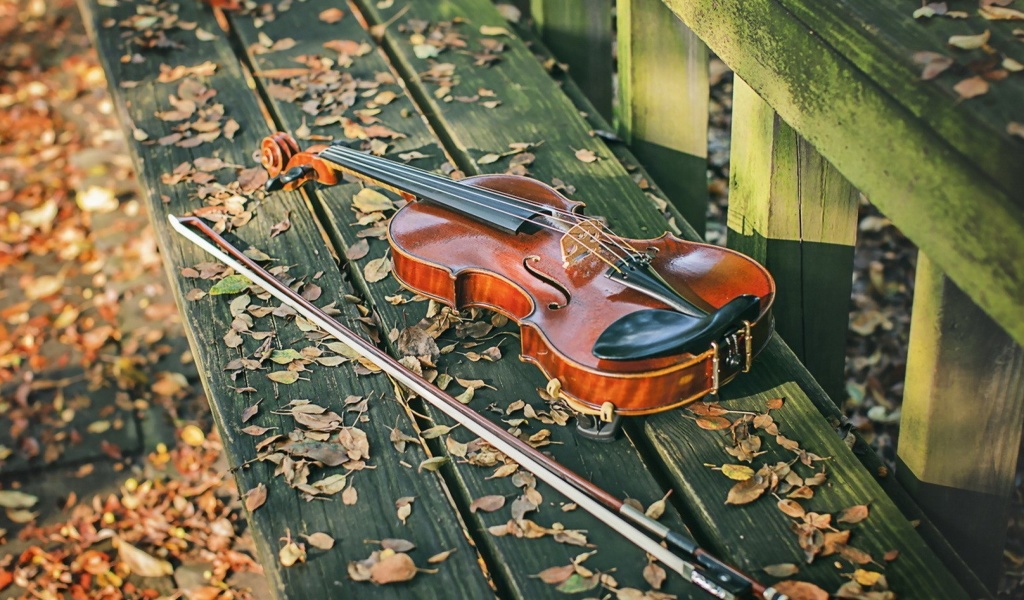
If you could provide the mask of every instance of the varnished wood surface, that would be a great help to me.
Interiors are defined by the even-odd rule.
[[[509,479],[487,480],[492,471],[458,463],[442,466],[439,477],[403,467],[398,459],[415,466],[425,455],[413,448],[396,455],[386,438],[396,422],[408,434],[415,428],[393,400],[390,386],[377,378],[354,377],[349,366],[314,371],[310,381],[274,388],[257,375],[248,381],[269,399],[257,418],[262,425],[289,428],[293,424],[265,409],[284,404],[295,394],[328,402],[352,393],[375,394],[366,428],[378,469],[355,476],[361,500],[354,508],[331,502],[307,504],[259,465],[240,472],[240,487],[245,491],[261,480],[271,486],[270,503],[252,514],[251,522],[276,595],[286,597],[489,597],[488,574],[503,598],[563,597],[533,575],[587,550],[553,542],[492,536],[485,529],[508,520],[508,509],[491,514],[465,510],[473,499],[489,494],[517,495]],[[489,69],[472,67],[472,57],[450,52],[441,56],[456,65],[461,93],[491,88],[504,103],[496,109],[433,98],[435,86],[418,78],[428,63],[416,58],[405,36],[390,27],[384,45],[433,129],[427,129],[401,85],[387,86],[399,96],[378,115],[384,124],[406,135],[391,142],[388,155],[417,150],[428,156],[417,165],[436,169],[449,156],[468,173],[501,172],[506,164],[477,165],[475,159],[515,142],[544,140],[530,173],[547,183],[556,177],[577,187],[573,198],[587,200],[589,211],[609,216],[617,230],[636,237],[658,236],[666,227],[664,219],[618,161],[615,152],[587,133],[591,128],[514,33],[500,63]],[[650,504],[670,488],[675,491],[662,522],[682,528],[682,513],[703,542],[731,562],[760,576],[763,565],[800,560],[786,518],[768,502],[737,508],[722,505],[728,481],[702,463],[727,461],[715,433],[701,430],[681,412],[675,411],[630,426],[630,437],[605,446],[582,441],[568,428],[551,427],[554,444],[546,448],[561,462],[614,493]],[[786,395],[785,422],[805,448],[835,457],[829,468],[835,483],[815,500],[824,511],[870,500],[873,516],[856,531],[866,551],[899,547],[902,556],[885,570],[902,597],[964,597],[960,590],[856,457],[842,446],[816,408],[823,397],[785,347],[775,341],[752,373],[729,385],[729,408],[757,410],[769,396]],[[214,154],[243,165],[269,128],[238,64],[237,49],[249,47],[262,32],[275,40],[292,36],[297,42],[290,50],[241,57],[258,71],[295,66],[294,56],[321,53],[324,39],[372,40],[349,16],[331,26],[315,17],[329,2],[296,3],[259,29],[248,16],[230,17],[236,40],[223,38],[177,51],[175,62],[200,61],[215,56],[222,69],[210,79],[243,127],[234,141],[190,151],[136,144],[132,147],[155,211],[184,212],[199,205],[184,187],[163,186],[158,175],[187,159]],[[238,232],[238,237],[292,266],[294,275],[325,271],[318,283],[338,299],[348,280],[387,332],[418,322],[427,307],[422,303],[392,305],[385,298],[400,290],[393,277],[371,284],[361,277],[367,261],[384,256],[386,242],[370,240],[370,254],[340,271],[331,259],[359,240],[349,204],[359,186],[342,185],[308,194],[281,194],[263,202],[253,223]],[[210,297],[182,306],[209,394],[234,465],[254,457],[253,440],[237,432],[240,413],[249,403],[219,369],[234,354],[219,343],[229,319],[226,301]],[[442,369],[454,376],[482,379],[499,390],[480,389],[470,405],[497,421],[505,416],[494,412],[517,398],[544,409],[535,391],[545,383],[532,367],[515,362],[516,339],[503,332],[493,340],[505,356],[498,363],[474,362],[457,353],[443,356]],[[417,540],[417,563],[441,548],[459,547],[437,575],[420,574],[411,584],[378,587],[347,580],[345,563],[367,556],[372,547],[361,542],[387,536]],[[538,485],[546,503],[533,517],[541,524],[583,529],[598,551],[585,565],[614,574],[620,585],[647,588],[640,573],[647,562],[642,553],[580,511],[561,512],[557,493]],[[152,81],[125,91],[117,83],[155,77],[154,64],[120,65],[117,35],[99,34],[97,38],[125,123],[161,130],[152,116],[168,93]],[[431,22],[462,16],[472,42],[480,25],[507,26],[487,1],[413,3],[401,19],[418,18]],[[281,568],[275,555],[284,530],[338,532],[339,546],[304,565]],[[179,298],[193,284],[179,279],[176,269],[207,259],[162,228],[158,238],[169,259]],[[294,131],[303,124],[299,106],[271,101],[268,112],[277,125]],[[351,72],[366,79],[390,69],[383,53],[373,52],[354,59]],[[827,562],[819,561],[799,576],[835,588],[838,576]],[[412,519],[403,527],[394,516],[394,500],[400,495],[417,495]],[[362,6],[370,23],[382,23],[407,5],[402,1],[385,10],[369,2]],[[219,31],[210,14],[192,4],[181,10],[207,31]],[[704,594],[671,575],[664,589],[681,597],[704,598]],[[85,5],[93,25],[130,5],[114,8]],[[278,323],[281,344],[302,338],[291,323]],[[266,232],[289,214],[293,229],[270,240]],[[584,164],[573,157],[579,148],[589,148],[602,158],[596,163]],[[435,423],[452,425],[432,411],[423,410]],[[470,438],[457,428],[449,435],[464,443]],[[444,445],[430,441],[430,452],[445,453]],[[350,317],[356,309],[342,302]],[[258,91],[267,80],[255,78]]]

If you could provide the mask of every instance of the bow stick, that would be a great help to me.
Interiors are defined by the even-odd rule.
[[[226,264],[261,288],[298,312],[375,364],[391,377],[503,453],[637,546],[692,583],[723,600],[737,600],[752,596],[770,600],[789,600],[772,587],[766,587],[707,553],[691,538],[670,529],[568,469],[445,393],[299,295],[228,242],[198,217],[179,217],[168,215],[170,224],[177,232]],[[694,562],[684,560],[634,526],[638,525],[691,558]],[[209,239],[204,239],[190,227],[204,234]]]

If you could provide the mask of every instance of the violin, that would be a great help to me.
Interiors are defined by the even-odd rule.
[[[334,186],[345,173],[396,193],[409,201],[390,220],[386,236],[392,250],[393,274],[403,287],[457,309],[473,306],[497,311],[520,325],[521,359],[538,367],[549,381],[548,392],[563,399],[574,410],[604,424],[615,423],[619,416],[651,414],[697,401],[751,368],[754,358],[767,344],[774,328],[770,310],[776,290],[771,275],[753,259],[726,248],[683,240],[668,232],[654,239],[633,239],[616,235],[604,220],[583,214],[584,203],[572,200],[538,180],[514,175],[480,175],[457,180],[338,144],[313,146],[302,152],[290,134],[278,133],[262,140],[260,160],[270,176],[266,190],[293,189],[312,181]],[[596,437],[608,434],[606,429],[591,431]]]

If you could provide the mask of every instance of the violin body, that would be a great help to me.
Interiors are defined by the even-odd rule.
[[[516,198],[516,204],[504,206],[505,228],[434,201],[412,201],[397,211],[389,223],[388,240],[392,249],[393,273],[404,287],[458,309],[474,306],[498,311],[521,326],[521,359],[537,366],[551,383],[547,391],[563,398],[575,410],[610,420],[613,415],[637,415],[661,411],[697,400],[749,369],[754,356],[766,345],[772,332],[770,309],[776,291],[770,274],[751,258],[725,248],[682,240],[668,233],[650,240],[629,239],[605,234],[593,219],[584,218],[581,205],[539,181],[512,175],[482,175],[457,181],[461,189],[497,192],[496,198]],[[689,327],[740,298],[752,298],[744,318],[720,325],[698,349],[639,352],[609,358],[597,350],[613,332],[630,330],[637,315],[665,315]],[[623,284],[615,275],[623,265],[616,248],[629,248],[643,254],[643,263],[681,298],[674,306],[696,309],[693,317],[680,314],[663,300]],[[416,193],[371,169],[381,160],[321,152],[328,166],[372,180],[413,200]],[[267,169],[275,176],[288,168],[294,177],[286,185],[313,178],[322,179],[325,167],[306,154],[277,156],[268,161],[265,141],[264,162],[278,162]],[[581,241],[587,234],[602,244],[567,250],[568,225],[558,226],[561,221],[583,222],[586,230],[570,229]],[[528,207],[528,214],[508,221],[509,207]],[[636,344],[661,332],[639,329]],[[516,222],[539,226],[512,232]]]

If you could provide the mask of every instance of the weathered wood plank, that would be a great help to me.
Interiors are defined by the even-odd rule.
[[[612,2],[608,0],[530,0],[530,14],[543,41],[561,63],[568,65],[569,73],[592,103],[605,118],[611,118],[613,98],[612,85]]]
[[[571,150],[586,147],[605,157],[607,151],[590,139],[588,126],[580,121],[574,106],[566,103],[543,73],[539,64],[520,57],[525,53],[518,40],[511,40],[501,63],[491,68],[511,84],[498,90],[504,104],[492,111],[472,103],[445,102],[433,95],[436,85],[422,82],[415,74],[423,72],[427,64],[416,59],[406,37],[396,32],[387,36],[388,47],[413,90],[423,89],[417,94],[435,127],[446,131],[446,144],[456,161],[470,169],[503,171],[504,164],[474,165],[473,159],[503,149],[508,142],[546,140],[536,151],[537,162],[529,168],[533,176],[549,182],[554,176],[577,187],[576,197],[587,200],[589,212],[606,215],[617,230],[655,235],[665,224],[654,205],[621,166],[606,160],[585,164],[573,160]],[[805,447],[838,457],[832,487],[819,491],[822,507],[841,507],[870,500],[879,521],[860,529],[866,549],[899,546],[903,555],[886,570],[906,593],[932,594],[936,597],[964,597],[963,593],[899,511],[822,418],[817,407],[831,404],[783,343],[776,341],[754,369],[758,373],[729,384],[730,407],[750,409],[763,407],[764,399],[777,396],[780,385],[792,410],[784,418],[794,420],[793,432],[818,432],[800,439]],[[737,508],[721,506],[728,484],[723,476],[699,466],[712,460],[719,464],[728,459],[715,443],[703,443],[702,432],[682,412],[674,411],[649,418],[644,431],[664,460],[687,514],[693,514],[702,539],[711,541],[717,551],[752,571],[780,561],[780,535],[786,535],[796,545],[786,518],[768,501],[749,507]],[[473,26],[501,24],[496,12],[488,17],[479,4],[466,0],[446,3],[446,16],[471,14]],[[464,71],[458,55],[443,58],[456,65],[464,91],[478,89],[481,71]],[[367,5],[373,22],[383,22],[401,7],[378,11]],[[833,571],[819,566],[814,576],[831,585],[838,580]],[[429,18],[425,8],[414,4],[408,15]],[[709,489],[721,494],[711,500]],[[701,480],[700,484],[687,483],[691,478]],[[457,10],[471,4],[475,10]],[[787,557],[799,561],[797,553]]]
[[[913,13],[920,5],[910,0],[900,2],[831,0],[824,2],[807,2],[803,0],[779,0],[780,4],[837,52],[874,81],[902,105],[1001,185],[1020,204],[1019,190],[1024,186],[1024,172],[1020,169],[1024,140],[1011,134],[1007,127],[1010,122],[1024,123],[1024,107],[1019,100],[1024,94],[1024,79],[1012,76],[992,83],[988,94],[964,101],[953,88],[958,82],[974,75],[968,64],[987,60],[993,55],[982,49],[967,51],[953,48],[947,43],[951,36],[991,33],[988,47],[1019,62],[1024,62],[1024,48],[1013,32],[1020,28],[1020,20],[988,20],[981,18],[974,6],[950,7],[970,13],[967,19],[936,18],[915,20]],[[957,64],[935,79],[921,82],[922,65],[914,63],[913,56],[918,51],[933,51],[956,59]]]
[[[336,500],[307,502],[273,473],[270,463],[255,464],[236,473],[239,487],[245,493],[263,482],[269,489],[268,503],[248,516],[260,557],[275,595],[301,598],[343,595],[347,597],[429,598],[446,596],[485,597],[493,594],[460,519],[437,476],[417,476],[399,461],[417,464],[427,455],[414,444],[402,456],[391,450],[389,427],[397,426],[410,435],[414,430],[400,405],[387,399],[392,388],[382,377],[356,378],[347,364],[336,368],[312,366],[294,386],[276,386],[259,371],[246,372],[236,381],[221,371],[227,362],[252,353],[259,342],[247,337],[239,350],[229,349],[221,339],[232,322],[226,299],[209,296],[196,301],[183,300],[186,290],[209,285],[184,278],[179,269],[211,260],[203,252],[175,235],[163,220],[167,214],[183,214],[203,205],[195,199],[196,184],[163,184],[161,176],[183,162],[213,155],[233,164],[252,165],[251,153],[269,128],[227,39],[215,34],[213,41],[199,42],[192,31],[174,30],[167,35],[184,46],[162,55],[144,54],[141,64],[119,60],[125,53],[121,31],[107,24],[134,15],[137,6],[125,2],[112,7],[82,1],[81,8],[108,75],[118,112],[131,142],[133,132],[143,130],[153,139],[170,132],[170,124],[154,118],[154,111],[172,109],[166,99],[179,85],[155,82],[161,60],[192,67],[210,59],[219,65],[216,73],[200,81],[217,92],[216,98],[242,127],[231,141],[223,137],[191,149],[137,142],[129,143],[189,339],[231,464],[237,466],[255,458],[258,438],[241,433],[242,411],[259,400],[259,413],[249,422],[287,433],[296,427],[291,417],[273,414],[294,398],[308,398],[345,416],[348,425],[359,415],[346,412],[342,400],[350,394],[372,397],[366,414],[372,422],[360,425],[368,435],[373,469],[355,473],[351,481],[361,497],[353,507]],[[291,268],[291,275],[311,280],[318,271],[324,272],[317,282],[325,292],[322,303],[338,299],[348,290],[303,197],[285,193],[261,204],[254,219],[235,233]],[[350,581],[345,574],[348,561],[363,559],[375,548],[363,539],[410,538],[419,547],[411,553],[420,565],[438,551],[457,549],[436,575],[421,575],[408,584],[382,587]],[[282,537],[313,533],[325,531],[337,541],[330,551],[309,550],[309,562],[283,569],[277,559]],[[275,332],[273,348],[310,346],[295,324],[263,317],[256,328]],[[198,3],[180,5],[178,17],[209,33],[220,32],[215,19]],[[416,496],[414,511],[406,526],[395,516],[394,501],[401,496]],[[272,226],[289,217],[292,227],[278,237],[267,239]],[[224,185],[230,185],[237,175],[233,170],[217,172]],[[313,468],[314,479],[345,470]],[[344,305],[344,319],[359,316],[352,305]],[[237,392],[248,385],[256,392]]]
[[[1004,546],[1010,498],[1014,485],[1024,412],[1024,350],[954,285],[923,253],[918,256],[908,364],[898,449],[899,465],[897,475],[925,511],[979,575],[995,590],[1002,572],[1000,559]]]
[[[703,236],[708,205],[707,169],[709,85],[707,47],[659,0],[629,0],[616,5],[618,62],[617,129],[636,155],[695,230]]]
[[[847,181],[780,118],[754,91],[739,78],[734,79],[732,153],[730,164],[729,246],[758,260],[772,272],[778,288],[775,306],[776,330],[833,400],[840,404],[844,397],[844,364],[857,220],[857,194]]]
[[[687,1],[667,0],[666,4],[797,131],[862,192],[1018,342],[1024,342],[1024,320],[1019,319],[1019,298],[1024,297],[1024,218],[1020,193],[1008,192],[982,169],[976,155],[964,156],[950,141],[892,98],[888,90],[861,71],[774,0]],[[1021,141],[999,151],[1019,159]],[[1019,161],[1012,170],[1024,174]]]
[[[532,576],[546,568],[568,564],[570,558],[587,549],[555,543],[550,540],[492,536],[486,529],[509,521],[509,505],[489,515],[481,511],[464,515],[503,596],[533,598],[557,596],[553,587]],[[553,445],[545,447],[563,464],[617,493],[649,504],[663,493],[626,438],[606,446],[578,440],[570,427],[545,426],[534,420],[522,429],[532,435],[542,428],[550,429]],[[464,357],[464,339],[457,351],[442,356],[438,363],[439,371],[464,379],[482,379],[498,390],[478,389],[469,405],[495,420],[519,417],[523,414],[504,415],[503,409],[516,399],[526,400],[538,411],[546,408],[535,391],[545,383],[536,370],[515,360],[519,341],[507,330],[491,335],[475,352],[499,343],[504,358],[495,363],[473,362]],[[540,511],[526,516],[547,527],[556,521],[571,529],[584,529],[598,553],[584,564],[590,569],[612,572],[620,585],[648,589],[640,573],[647,563],[644,554],[579,510],[560,512],[561,497],[543,484],[537,487],[545,499]],[[325,53],[318,46],[325,38],[372,44],[370,36],[348,17],[327,29],[322,24],[309,22],[309,16],[330,5],[312,2],[299,9],[279,13],[274,22],[258,30],[242,18],[233,19],[244,46],[257,41],[260,32],[271,36],[303,27],[306,35],[290,50],[252,56],[258,73],[292,65],[294,56]],[[369,254],[350,263],[350,277],[360,291],[369,299],[386,332],[394,327],[396,331],[421,321],[428,306],[422,302],[394,305],[385,298],[401,291],[392,277],[372,284],[364,279],[363,269],[372,260],[386,256],[388,245],[383,240],[369,239]],[[401,94],[374,116],[384,125],[407,136],[388,146],[385,156],[401,161],[399,155],[414,149],[428,156],[410,163],[422,168],[438,168],[447,159],[435,137],[412,109],[407,96]],[[453,456],[455,463],[442,468],[463,508],[482,495],[502,494],[513,500],[519,492],[508,478],[488,479],[495,469],[474,467]],[[352,198],[360,186],[349,185],[319,190],[315,199],[328,220],[330,233],[341,251],[358,243],[360,226],[353,226]],[[473,59],[460,57],[456,74],[462,83],[450,91],[455,97],[485,86],[503,95],[497,81],[466,70]],[[358,79],[372,79],[379,73],[387,73],[389,67],[377,52],[355,57],[347,72]],[[271,99],[283,126],[293,130],[302,125],[303,113],[297,104]],[[436,23],[438,7],[415,5],[391,27],[395,29],[414,18]],[[674,576],[670,576],[663,589],[687,597],[699,597],[700,593]],[[482,23],[471,10],[448,6],[444,18],[463,16],[477,27]],[[309,128],[314,135],[332,135],[343,140],[343,132],[335,125]],[[682,526],[678,514],[672,509],[661,519],[675,528]],[[427,406],[422,410],[439,424],[453,425],[435,410]],[[446,437],[465,443],[472,439],[457,428]],[[437,341],[442,346],[460,341],[448,333]],[[638,474],[627,482],[617,476],[624,471]],[[455,382],[447,389],[457,394],[463,391]],[[447,451],[443,443],[435,448],[440,454]],[[394,13],[405,8],[398,2],[393,9]],[[454,131],[438,130],[446,138]],[[437,60],[448,60],[448,53],[442,53]],[[257,79],[265,90],[269,82]],[[499,76],[500,71],[481,71]]]

